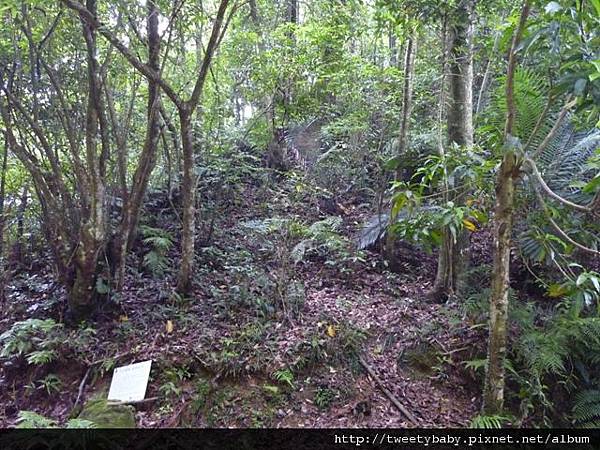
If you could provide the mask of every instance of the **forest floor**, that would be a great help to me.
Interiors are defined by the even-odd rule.
[[[346,271],[318,257],[287,267],[288,277],[304,285],[303,299],[296,313],[261,314],[251,300],[260,290],[261,276],[276,279],[281,272],[277,259],[260,257],[263,245],[239,224],[275,216],[323,218],[315,205],[288,202],[290,192],[267,190],[245,185],[244,192],[219,220],[211,245],[199,249],[196,290],[187,300],[172,294],[174,274],[168,272],[162,277],[153,277],[132,267],[117,307],[107,308],[78,329],[63,328],[59,339],[59,359],[44,365],[27,365],[23,358],[4,362],[0,374],[0,425],[13,426],[20,410],[31,410],[62,423],[87,399],[106,395],[114,367],[150,359],[154,360],[146,397],[158,399],[136,406],[139,427],[209,426],[220,427],[405,427],[415,426],[397,409],[359,362],[358,354],[378,376],[385,387],[411,412],[421,427],[466,427],[480,406],[479,382],[470,377],[462,361],[480,358],[486,344],[481,330],[466,323],[456,305],[429,303],[425,296],[435,274],[435,257],[410,248],[404,249],[401,274],[386,270],[379,255],[372,251]],[[59,321],[65,295],[46,266],[31,272],[22,271],[9,280],[0,320],[0,333],[9,329],[16,320],[52,317]],[[353,240],[371,207],[350,197],[341,207],[342,235]],[[233,303],[231,286],[246,293]]]

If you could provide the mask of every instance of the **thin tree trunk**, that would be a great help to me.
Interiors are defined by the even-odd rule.
[[[2,157],[2,161],[0,179],[0,274],[3,269],[2,260],[3,262],[4,245],[4,241],[5,215],[4,211],[5,203],[5,196],[6,178],[8,155],[8,149],[9,145],[8,138],[5,134],[5,139],[4,152]],[[0,295],[1,298],[1,292]]]
[[[25,184],[22,191],[19,207],[17,211],[17,220],[16,235],[15,244],[13,248],[13,256],[14,260],[17,264],[22,265],[24,261],[23,241],[24,231],[24,219],[28,201],[28,197],[29,185]]]
[[[484,100],[488,87],[491,74],[492,63],[497,52],[501,35],[502,33],[498,31],[495,37],[492,51],[488,58],[478,95],[477,102],[475,110],[475,116],[478,116],[482,109],[484,104]]]
[[[473,143],[473,108],[472,89],[473,79],[472,46],[473,20],[472,16],[474,7],[473,0],[462,0],[458,5],[450,18],[449,37],[450,48],[449,81],[449,100],[447,118],[448,144],[463,147],[471,147]],[[455,237],[447,227],[442,232],[442,243],[440,247],[436,277],[431,294],[432,298],[436,301],[459,294],[462,274],[464,270],[467,245],[467,238],[466,231],[459,232]],[[461,205],[463,195],[445,198]],[[449,182],[445,187],[445,192],[454,189],[461,180],[456,180],[452,186]],[[444,151],[441,146],[442,157]]]
[[[530,0],[525,0],[522,9],[518,26],[514,34],[508,60],[506,88],[507,114],[504,135],[505,149],[496,184],[495,229],[494,242],[495,248],[492,277],[492,289],[490,303],[490,313],[488,355],[486,368],[482,410],[485,415],[496,415],[502,413],[504,401],[505,371],[504,366],[506,355],[507,323],[510,281],[510,253],[514,206],[514,181],[520,169],[517,165],[512,134],[516,112],[514,93],[514,75],[516,67],[517,48],[522,36],[529,13],[530,7]]]
[[[395,67],[397,64],[398,56],[397,41],[394,27],[390,27],[388,31],[388,43],[390,55],[390,67]]]
[[[156,156],[160,131],[160,90],[158,84],[152,80],[148,80],[147,127],[144,145],[133,180],[130,194],[124,207],[119,239],[120,246],[118,256],[118,267],[116,275],[116,284],[118,291],[123,287],[124,275],[127,255],[134,239],[144,196],[146,192],[149,179],[156,162]],[[158,31],[158,12],[154,0],[148,0],[147,5],[147,26],[149,59],[147,64],[155,71],[160,71],[160,37]]]
[[[415,26],[410,36],[407,43],[403,66],[404,70],[403,99],[402,111],[398,141],[397,156],[399,160],[405,157],[406,150],[408,143],[408,136],[412,106],[413,84],[415,57],[417,50],[417,30]],[[388,230],[386,237],[386,243],[385,248],[386,258],[392,269],[396,269],[397,263],[395,252],[396,235]],[[404,168],[402,164],[398,164],[395,175],[396,180],[402,180],[404,177]],[[390,225],[396,222],[397,217],[390,217]]]
[[[415,28],[408,39],[405,58],[404,67],[403,103],[398,149],[398,157],[402,158],[405,154],[408,143],[408,137],[410,122],[410,117],[412,109],[413,85],[415,57],[417,50],[417,29]],[[399,165],[396,172],[396,179],[400,181],[403,177],[403,168]]]
[[[181,263],[178,280],[178,291],[182,293],[189,293],[192,281],[192,270],[194,257],[195,239],[195,196],[194,155],[192,129],[191,120],[191,113],[184,109],[179,111],[180,123],[180,129],[183,157],[183,176],[182,180],[183,202],[183,222],[182,224]]]

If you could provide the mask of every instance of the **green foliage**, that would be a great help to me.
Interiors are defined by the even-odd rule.
[[[596,428],[600,427],[600,391],[595,389],[580,391],[576,394],[572,411],[572,416],[575,427],[590,428]]]
[[[0,342],[2,345],[1,357],[13,357],[26,355],[29,364],[44,364],[53,361],[57,356],[56,349],[62,342],[62,325],[58,324],[53,319],[40,320],[42,319],[27,319],[27,320],[14,323],[11,329],[0,335]]]
[[[150,227],[145,225],[140,227],[143,237],[144,235],[143,243],[152,249],[144,255],[143,263],[144,267],[148,270],[155,276],[160,276],[164,274],[168,267],[167,253],[173,247],[172,235],[167,231],[157,228]]]
[[[16,428],[30,429],[57,428],[57,422],[54,420],[43,416],[32,411],[21,410],[18,415]],[[92,421],[76,418],[67,421],[64,428],[75,429],[79,429],[96,428],[96,425]]]
[[[472,419],[470,424],[470,428],[474,428],[495,429],[502,428],[504,424],[510,420],[510,418],[504,416],[498,415],[489,416],[481,415],[477,415]]]
[[[515,73],[514,85],[515,111],[516,109],[515,125],[513,136],[523,143],[527,142],[531,139],[532,147],[536,148],[547,134],[553,123],[549,120],[545,120],[532,137],[536,125],[546,106],[547,96],[549,88],[546,79],[532,70],[526,69],[518,69]],[[492,93],[492,100],[482,124],[477,131],[482,135],[483,145],[497,152],[504,145],[503,136],[507,108],[505,90],[506,79],[503,75],[498,81],[496,90]]]
[[[324,410],[328,409],[331,405],[335,399],[337,395],[336,391],[329,388],[320,386],[317,389],[314,396],[314,403],[319,409]]]
[[[287,384],[290,388],[294,389],[294,375],[292,371],[288,368],[278,369],[272,373],[272,378],[277,381],[281,383]]]
[[[38,381],[38,389],[44,389],[49,396],[55,393],[58,393],[63,385],[62,381],[57,375],[53,374],[49,374],[42,379]]]
[[[17,428],[54,428],[56,425],[56,421],[45,417],[31,411],[20,411],[18,416],[17,423]]]

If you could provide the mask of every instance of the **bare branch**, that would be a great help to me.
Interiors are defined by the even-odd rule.
[[[135,68],[147,78],[152,81],[158,84],[160,87],[179,109],[184,108],[184,103],[181,98],[165,80],[161,78],[159,74],[133,54],[117,37],[86,8],[81,4],[73,0],[59,0],[64,4],[71,9],[77,12],[83,20],[105,37],[130,63]]]
[[[600,255],[600,251],[587,247],[577,242],[568,235],[554,220],[551,216],[547,206],[539,189],[535,188],[534,189],[537,197],[546,215],[549,222],[560,237],[575,247],[582,251],[596,255]]]
[[[570,95],[567,99],[567,102],[560,112],[555,123],[550,131],[543,141],[533,153],[531,156],[531,159],[536,159],[546,148],[551,141],[555,136],[559,129],[569,110],[575,105],[577,101],[576,99],[570,100]]]
[[[587,213],[593,212],[589,206],[580,205],[570,201],[562,197],[556,193],[547,185],[533,160],[525,156],[524,162],[528,164],[532,168],[532,173],[545,193],[550,197],[571,208],[580,211]]]
[[[223,22],[229,2],[229,0],[221,0],[213,26],[211,34],[202,63],[199,74],[197,79],[191,96],[187,104],[189,111],[193,111],[198,104],[210,65],[216,49],[220,42],[221,32],[224,32],[228,23],[227,21],[224,28],[223,26]]]

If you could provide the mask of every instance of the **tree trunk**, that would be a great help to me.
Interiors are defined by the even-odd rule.
[[[514,95],[514,75],[516,67],[517,48],[522,36],[530,9],[530,0],[525,0],[521,12],[519,23],[513,37],[512,44],[509,52],[506,82],[507,113],[504,133],[505,149],[496,184],[495,230],[494,241],[495,248],[492,277],[492,289],[490,303],[490,313],[488,355],[486,369],[482,411],[486,415],[502,414],[504,399],[505,372],[504,365],[506,354],[507,326],[510,280],[510,253],[514,206],[514,182],[519,170],[516,162],[514,138],[512,136],[516,111]]]
[[[514,192],[514,182],[513,175],[515,168],[515,156],[513,151],[509,151],[504,157],[498,175],[496,189],[495,224],[495,248],[492,277],[492,287],[490,309],[490,323],[488,353],[488,360],[484,393],[483,411],[487,415],[500,414],[503,408],[504,386],[504,363],[506,352],[506,333],[508,306],[511,235],[513,218]]]
[[[0,179],[0,273],[3,269],[3,265],[4,241],[5,216],[4,212],[5,200],[5,194],[6,176],[8,155],[8,151],[9,143],[8,138],[5,134],[5,139],[4,152],[2,157],[2,161]]]
[[[415,57],[417,49],[417,29],[414,28],[409,38],[407,43],[403,66],[404,70],[403,99],[402,114],[398,142],[397,156],[399,160],[405,157],[406,150],[408,143],[408,136],[410,121],[410,117],[412,106],[413,81],[414,71]],[[397,258],[395,252],[396,236],[390,231],[388,226],[388,231],[386,235],[386,243],[385,248],[386,258],[390,266],[393,270],[397,269]],[[404,177],[405,168],[399,163],[395,174],[396,180],[402,180]],[[397,219],[397,215],[390,218],[390,225],[394,224]]]
[[[20,201],[19,207],[17,211],[17,226],[15,244],[13,248],[13,259],[17,264],[22,265],[24,260],[23,242],[24,230],[24,218],[27,207],[29,186],[27,183],[23,188]]]
[[[183,202],[183,207],[181,255],[181,264],[178,281],[178,291],[183,294],[189,293],[191,286],[192,271],[194,256],[195,238],[195,195],[194,156],[191,117],[191,113],[185,108],[179,111],[180,123],[180,128],[183,156],[183,176],[182,180]]]
[[[403,104],[400,130],[399,134],[398,157],[401,158],[405,156],[408,143],[408,137],[410,122],[410,117],[412,108],[413,84],[415,57],[417,50],[417,30],[415,28],[408,40],[404,62]],[[404,178],[403,167],[399,165],[396,172],[396,179],[400,180]]]
[[[390,64],[389,62],[390,67],[395,67],[397,64],[397,54],[398,50],[397,49],[396,36],[394,27],[390,26],[390,28],[388,31],[388,44],[390,55]]]
[[[454,14],[450,17],[449,38],[450,49],[449,78],[449,100],[447,118],[448,143],[470,148],[473,144],[472,86],[473,80],[472,49],[472,38],[473,28],[472,24],[473,0],[462,0],[457,6]],[[439,251],[437,272],[431,296],[436,302],[459,294],[462,274],[464,270],[468,238],[466,231],[459,232],[455,239],[449,229],[445,228],[442,233],[442,243]],[[462,205],[464,198],[455,195],[451,197],[446,193],[443,198]],[[461,180],[456,180],[453,186],[448,183],[444,187],[445,192],[453,189]],[[439,151],[444,152],[442,145]]]
[[[133,179],[131,190],[124,205],[122,222],[120,228],[120,235],[117,241],[120,246],[118,253],[118,266],[116,274],[116,286],[118,290],[122,289],[127,255],[130,249],[135,236],[143,200],[146,192],[149,179],[156,162],[156,156],[160,131],[160,92],[158,84],[152,80],[148,80],[147,127],[144,145]],[[147,26],[149,59],[148,64],[152,69],[158,72],[160,68],[159,62],[160,50],[160,37],[158,31],[158,12],[154,0],[148,0],[147,5]]]
[[[98,260],[105,244],[107,220],[106,209],[105,164],[108,157],[108,147],[103,119],[99,65],[96,58],[97,52],[95,30],[82,18],[83,33],[86,41],[88,66],[88,101],[86,115],[86,156],[88,169],[90,176],[90,203],[86,209],[87,218],[80,231],[80,235],[74,259],[75,271],[75,279],[69,293],[69,311],[73,319],[78,321],[90,315],[95,307],[95,290]],[[89,11],[96,16],[96,0],[87,0],[86,5]],[[98,155],[98,134],[100,134],[102,142],[100,155]]]

